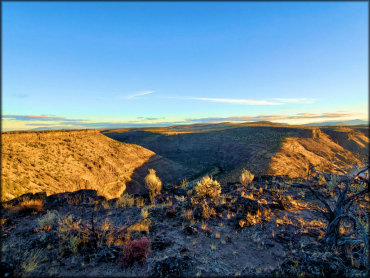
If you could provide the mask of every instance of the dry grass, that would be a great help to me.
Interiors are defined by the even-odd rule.
[[[240,220],[239,223],[240,227],[251,226],[257,225],[258,223],[262,227],[264,222],[269,222],[273,214],[271,210],[269,209],[265,209],[261,210],[259,209],[256,214],[254,214],[247,212],[245,219]]]
[[[201,181],[195,185],[195,189],[197,197],[208,197],[212,199],[215,199],[219,197],[221,193],[221,186],[219,182],[213,179],[207,175],[208,176],[203,177]]]
[[[149,173],[148,174],[145,178],[145,182],[146,186],[150,191],[150,198],[153,203],[155,196],[157,196],[160,192],[162,187],[162,183],[160,179],[156,176],[156,171],[153,169],[149,169]]]
[[[151,220],[149,219],[145,219],[143,220],[138,221],[140,222],[135,223],[129,227],[128,228],[127,230],[129,233],[134,232],[144,232],[149,233],[149,228],[151,224]]]
[[[40,212],[44,211],[44,207],[43,209],[44,204],[43,200],[39,199],[34,199],[30,200],[25,200],[19,203],[17,207],[15,209],[19,211],[28,212]]]
[[[254,178],[254,175],[249,171],[245,169],[243,169],[240,177],[240,181],[242,185],[246,188],[247,188],[249,184],[251,184]]]
[[[116,202],[116,206],[119,207],[124,208],[131,207],[135,205],[135,199],[132,195],[128,194],[123,194]]]
[[[312,132],[314,137],[310,138],[286,137],[278,152],[271,158],[268,173],[274,175],[288,175],[291,177],[305,176],[308,163],[314,165],[315,169],[319,169],[322,171],[336,173],[337,171],[333,165],[336,165],[342,168],[351,165],[357,164],[362,165],[355,153],[353,153],[349,150],[344,148],[335,142],[325,133],[319,130],[317,130]],[[319,183],[324,184],[323,180]],[[354,132],[352,129],[349,133]]]
[[[137,145],[118,142],[103,135],[96,130],[88,131],[76,131],[62,132],[58,131],[48,132],[32,132],[9,134],[2,134],[2,162],[1,193],[2,201],[6,201],[30,192],[35,193],[43,191],[48,195],[58,193],[83,189],[94,189],[107,198],[115,198],[120,196],[124,191],[135,169],[141,166],[156,154]]]

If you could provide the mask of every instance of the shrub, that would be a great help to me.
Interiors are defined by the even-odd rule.
[[[140,196],[136,199],[136,207],[138,208],[144,206],[145,202],[144,198]]]
[[[121,207],[121,208],[132,207],[135,203],[135,199],[132,195],[128,194],[123,194],[116,202],[116,206]]]
[[[216,215],[216,211],[212,208],[211,209],[206,201],[205,200],[202,204],[202,217],[205,219],[209,219],[207,218],[214,217]]]
[[[119,257],[119,260],[122,267],[126,268],[133,265],[136,261],[137,262],[142,265],[146,262],[147,256],[149,251],[150,243],[148,239],[147,238],[143,238],[139,240],[129,241],[126,245],[125,243],[124,248]]]
[[[329,175],[320,171],[315,171],[313,166],[309,165],[306,181],[306,185],[311,192],[324,207],[321,211],[327,222],[326,230],[323,241],[329,249],[334,250],[339,247],[344,246],[350,248],[357,249],[351,255],[351,259],[357,264],[367,266],[368,261],[369,243],[368,236],[364,227],[359,219],[356,207],[353,208],[354,205],[359,206],[361,202],[365,204],[364,196],[367,196],[369,188],[369,179],[365,180],[363,185],[357,186],[356,179],[368,169],[368,165],[355,175],[349,173],[337,168],[344,176],[334,175]],[[310,179],[311,174],[319,173],[324,175],[327,181],[325,190],[320,190],[321,188]],[[334,202],[331,202],[327,195],[329,193],[333,196]],[[348,232],[343,234],[343,231]]]
[[[219,182],[213,179],[207,175],[208,176],[203,177],[201,181],[196,184],[195,187],[196,195],[200,197],[208,197],[212,199],[218,198],[220,196],[221,192],[221,186]]]
[[[146,219],[149,215],[151,213],[148,212],[148,208],[142,208],[141,211],[141,217],[142,215],[143,219]]]
[[[162,183],[160,179],[156,176],[156,171],[153,169],[149,169],[149,173],[145,178],[146,187],[150,190],[150,200],[153,201],[155,197],[156,196],[158,195],[162,187]]]
[[[59,214],[56,212],[52,211],[48,211],[47,214],[42,217],[38,220],[38,223],[41,229],[44,229],[42,230],[49,228],[49,229],[56,224],[56,222],[59,218]]]
[[[246,188],[247,188],[249,184],[251,184],[254,178],[254,175],[252,173],[245,169],[243,169],[240,177],[240,181],[242,185]]]
[[[149,219],[144,219],[142,220],[141,220],[128,227],[127,230],[128,233],[137,232],[145,232],[147,235],[149,232],[149,228],[151,224],[151,220]]]
[[[81,220],[74,220],[72,215],[68,215],[70,216],[65,217],[58,221],[58,236],[59,236],[61,240],[60,245],[62,251],[64,251],[68,250],[74,252],[72,253],[77,253],[80,243],[82,243],[82,237],[80,224]]]

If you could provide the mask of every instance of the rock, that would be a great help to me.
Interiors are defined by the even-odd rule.
[[[1,278],[4,277],[13,277],[14,273],[13,275],[14,266],[12,264],[4,262],[0,262],[0,276]]]
[[[178,188],[172,190],[172,191],[175,195],[180,196],[185,196],[186,198],[187,194],[187,191],[184,189],[180,187]]]
[[[324,253],[318,253],[314,255],[310,254],[303,254],[303,256],[292,259],[290,258],[285,260],[282,264],[278,276],[287,277],[297,277],[303,273],[305,277],[345,277],[349,275],[346,272],[346,268],[342,262],[336,256],[328,252]]]
[[[192,226],[187,226],[184,230],[185,233],[189,235],[195,235],[199,234],[199,230],[196,228]]]
[[[72,200],[78,200],[78,204],[90,204],[91,201],[99,201],[101,202],[105,200],[105,197],[97,195],[97,191],[95,190],[87,189],[84,189],[73,192],[69,192],[54,194],[47,197],[46,196],[45,203],[45,208],[49,210],[60,209],[58,208],[64,206],[70,202],[67,201]]]
[[[150,276],[155,277],[166,277],[181,276],[185,276],[186,273],[193,263],[193,261],[189,256],[179,257],[173,256],[175,257],[170,257],[156,262],[153,267],[150,273]]]
[[[166,240],[161,237],[158,236],[154,238],[154,239],[151,243],[151,248],[152,250],[156,250],[161,251],[168,247],[172,245],[172,241]]]
[[[276,246],[275,245],[275,243],[274,242],[270,240],[266,240],[264,243],[264,247],[265,246],[268,248]]]
[[[208,235],[208,237],[212,235],[213,231],[212,229],[208,228],[205,230],[207,237]]]
[[[202,210],[202,208],[200,207],[196,207],[193,211],[193,215],[194,219],[201,220],[199,219],[203,219]]]
[[[258,208],[258,202],[255,200],[254,200],[247,198],[239,197],[237,201],[237,204],[242,206],[243,207],[245,211],[252,212],[257,212]]]

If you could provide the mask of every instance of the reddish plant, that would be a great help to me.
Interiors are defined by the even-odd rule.
[[[137,262],[142,265],[146,262],[147,256],[149,251],[150,243],[148,239],[147,238],[143,238],[139,240],[129,241],[124,247],[123,252],[121,252],[119,259],[122,267],[126,268],[133,265],[136,261]]]

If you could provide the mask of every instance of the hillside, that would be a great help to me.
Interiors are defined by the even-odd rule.
[[[324,174],[327,179],[322,185],[321,173],[311,173],[308,179],[270,176],[275,175],[300,176],[306,174],[307,164],[311,163],[328,172],[335,172],[334,164],[343,167],[349,166],[367,157],[369,139],[368,130],[343,127],[330,128],[278,126],[262,124],[224,124],[106,131],[88,130],[2,133],[2,198],[9,201],[0,203],[2,250],[1,267],[5,277],[74,276],[93,277],[112,276],[171,277],[178,276],[223,277],[227,276],[310,277],[365,277],[368,272],[367,256],[355,257],[356,249],[368,255],[365,244],[368,237],[366,212],[369,201],[367,193],[368,178],[358,179]],[[337,208],[339,192],[352,199],[348,208],[360,218],[352,226],[342,220],[336,231],[341,231],[338,241],[356,235],[356,241],[341,248],[329,248],[324,244],[330,221],[328,208]],[[151,168],[155,169],[164,186],[153,198],[143,189],[145,176]],[[248,182],[239,182],[240,172],[245,166],[258,176]],[[207,173],[214,176],[218,181],[206,177],[199,183],[179,184],[182,179],[197,179]],[[328,207],[321,203],[318,193],[323,196]],[[343,181],[348,182],[349,191],[343,189]],[[47,194],[26,194],[22,193],[43,191]]]
[[[177,182],[177,177],[189,177],[193,172],[178,164],[160,156],[149,150],[137,145],[117,142],[103,135],[97,130],[80,130],[76,131],[58,131],[11,133],[2,133],[2,189],[1,200],[8,200],[29,192],[34,193],[44,191],[48,194],[51,194],[82,189],[96,189],[99,193],[107,198],[116,198],[123,192],[135,193],[142,190],[144,177],[147,173],[148,167],[156,169],[159,177],[166,183]]]
[[[8,200],[29,192],[34,193],[44,191],[49,194],[86,189],[96,189],[98,193],[108,198],[118,197],[125,191],[132,194],[145,192],[144,185],[144,178],[150,168],[155,169],[165,186],[179,184],[182,179],[193,180],[207,173],[213,174],[223,184],[237,182],[243,168],[249,169],[256,175],[287,175],[291,177],[304,176],[309,162],[327,172],[335,172],[335,166],[345,168],[358,163],[367,158],[369,141],[368,128],[340,127],[314,127],[286,126],[268,123],[254,123],[234,124],[230,123],[190,125],[167,127],[106,130],[101,132],[97,130],[72,130],[21,132],[2,133],[2,200]]]
[[[224,182],[236,182],[242,168],[246,168],[258,175],[288,175],[292,177],[305,176],[307,165],[310,163],[327,172],[336,172],[335,167],[349,167],[354,164],[361,164],[362,160],[367,159],[369,140],[368,129],[351,127],[329,127],[321,128],[315,127],[289,126],[267,123],[246,123],[240,124],[223,123],[219,124],[195,125],[154,128],[104,130],[103,134],[122,142],[135,143],[156,152],[162,156],[203,173],[217,167],[221,170],[217,178]]]

